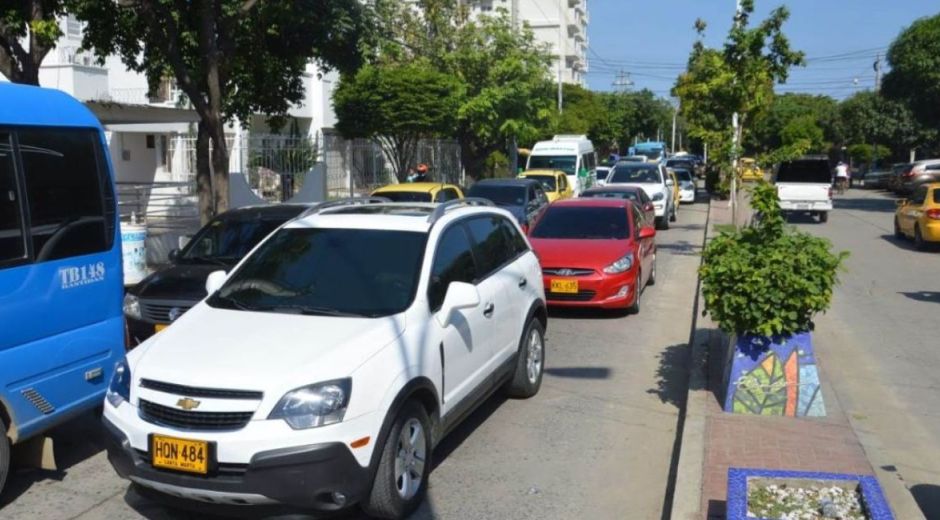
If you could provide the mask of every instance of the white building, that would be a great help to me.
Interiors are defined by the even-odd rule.
[[[588,68],[587,52],[589,43],[587,34],[589,20],[587,0],[464,0],[475,14],[491,13],[498,9],[507,9],[514,23],[519,25],[526,23],[531,27],[538,41],[548,45],[554,58],[552,72],[556,78],[560,67],[562,82],[582,85],[586,85],[586,75]]]

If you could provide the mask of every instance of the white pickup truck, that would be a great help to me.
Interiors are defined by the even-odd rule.
[[[818,217],[820,223],[828,222],[828,212],[832,210],[832,178],[828,160],[825,156],[819,157],[807,157],[782,163],[778,168],[775,175],[774,182],[777,188],[781,209],[786,213],[807,213]]]

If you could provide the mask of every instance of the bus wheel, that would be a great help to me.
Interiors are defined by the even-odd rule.
[[[0,492],[2,492],[9,470],[10,462],[10,445],[5,424],[1,418],[0,420]]]

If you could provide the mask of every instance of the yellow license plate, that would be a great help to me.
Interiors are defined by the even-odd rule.
[[[578,280],[551,280],[550,287],[551,292],[556,293],[568,293],[570,294],[579,292],[579,284]]]
[[[170,325],[167,324],[156,324],[154,325],[155,333],[159,333],[165,329]]]
[[[170,469],[185,472],[201,474],[207,474],[210,456],[208,442],[182,439],[157,435],[152,435],[151,442],[152,465],[157,468]]]

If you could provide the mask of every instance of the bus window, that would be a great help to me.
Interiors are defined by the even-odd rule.
[[[110,191],[110,184],[102,175],[96,155],[98,135],[94,130],[44,129],[23,129],[18,131],[19,147],[23,167],[30,220],[30,230],[36,262],[65,258],[110,250],[113,237],[112,215],[105,211],[105,193]]]
[[[13,159],[12,142],[8,133],[0,133],[0,265],[15,262],[24,258],[26,253],[19,202],[15,167]]]

